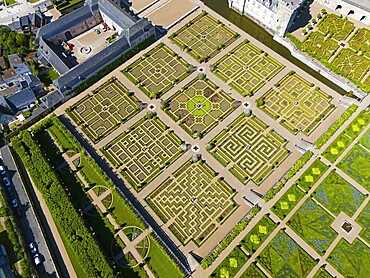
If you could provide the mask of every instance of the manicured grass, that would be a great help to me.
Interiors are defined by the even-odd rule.
[[[280,219],[284,219],[292,210],[296,205],[303,197],[305,193],[295,185],[292,185],[286,192],[275,204],[271,209],[271,211],[275,213]]]
[[[368,190],[370,190],[370,151],[364,148],[360,144],[356,144],[338,165],[339,168],[346,173],[361,185]]]
[[[329,174],[315,191],[314,194],[314,198],[335,215],[338,216],[342,211],[351,217],[356,212],[358,208],[367,197],[364,195],[348,182],[338,174],[334,171],[329,173]]]
[[[302,248],[283,231],[279,231],[277,235],[261,253],[257,258],[257,261],[269,272],[272,277],[285,277],[304,278],[308,276],[308,275],[316,264],[315,260],[308,255]]]
[[[358,239],[355,239],[350,245],[345,239],[341,239],[332,252],[328,257],[327,261],[344,276],[347,277],[364,278],[369,277],[370,269],[370,248]]]
[[[332,278],[332,276],[322,267],[320,267],[318,271],[317,271],[313,277],[314,278]]]
[[[367,149],[370,150],[370,127],[365,134],[360,138],[359,143]]]
[[[230,253],[219,265],[213,272],[210,276],[211,277],[221,277],[219,278],[230,277],[228,278],[234,277],[237,272],[241,269],[246,262],[247,262],[248,258],[244,252],[237,246],[230,252]]]
[[[164,277],[179,278],[184,276],[180,269],[172,260],[154,238],[152,235],[148,235],[150,242],[150,249],[146,260],[147,264],[153,273],[157,277]]]
[[[255,265],[257,264],[252,263],[240,277],[243,278],[263,278],[268,277]]]
[[[90,186],[99,185],[107,185],[107,181],[103,179],[101,175],[97,173],[96,169],[94,168],[93,167],[90,161],[91,158],[88,157],[84,155],[81,155],[81,166],[79,169],[80,173],[81,171],[86,180],[90,185]]]
[[[297,179],[296,184],[300,187],[307,192],[311,189],[322,176],[329,168],[329,167],[318,158],[317,158],[305,172]]]
[[[356,220],[356,221],[362,228],[360,235],[369,245],[370,243],[370,202],[368,202],[366,206],[363,210],[359,215]]]
[[[290,227],[304,240],[311,246],[320,254],[324,254],[327,249],[336,238],[337,234],[330,226],[333,222],[334,218],[330,215],[322,208],[311,199],[308,199],[296,212],[288,222],[289,227]]]
[[[47,72],[39,76],[40,81],[46,86],[47,86],[51,85],[53,81],[59,77],[59,74],[53,69],[52,69]],[[40,0],[38,0],[33,1],[36,2]]]
[[[277,224],[270,219],[267,215],[264,215],[261,219],[251,230],[244,238],[241,242],[241,246],[247,251],[251,254],[252,254],[258,249],[277,226]]]

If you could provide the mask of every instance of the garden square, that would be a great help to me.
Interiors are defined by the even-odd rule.
[[[218,224],[224,222],[232,213],[237,207],[233,200],[235,193],[231,187],[221,178],[217,178],[215,172],[205,162],[201,161],[196,162],[188,161],[169,177],[156,189],[146,198],[148,204],[161,219],[166,224],[170,219],[172,224],[168,227],[184,246],[192,239],[199,246],[212,234]]]
[[[173,118],[176,122],[180,122],[180,126],[191,135],[204,134],[216,126],[218,122],[235,110],[234,99],[227,95],[208,79],[202,79],[196,78],[184,87],[184,89],[178,92],[169,99],[169,103],[165,110],[168,115]]]
[[[183,152],[180,147],[182,143],[181,139],[174,133],[167,129],[167,126],[157,118],[148,119],[144,117],[125,132],[114,139],[101,149],[103,153],[107,158],[115,167],[120,169],[122,174],[126,179],[136,190],[140,190],[148,183],[160,174],[164,168],[168,166],[181,156]]]
[[[124,69],[123,73],[149,97],[153,99],[157,98],[167,92],[175,85],[187,77],[192,72],[192,66],[179,56],[167,46],[161,43],[143,56]]]
[[[76,124],[80,125],[85,134],[94,142],[96,142],[107,135],[112,131],[118,127],[118,124],[126,122],[139,112],[138,105],[139,100],[126,89],[120,81],[114,77],[83,98],[71,107],[67,109],[68,115],[74,120]]]
[[[253,115],[249,117],[243,113],[240,117],[230,124],[228,128],[222,131],[208,144],[211,148],[210,152],[225,168],[230,164],[229,171],[245,184],[250,180],[257,184],[261,184],[264,179],[268,177],[275,168],[284,161],[285,158],[289,155],[289,151],[285,147],[287,141],[272,129],[268,129],[267,125]]]
[[[205,62],[207,61],[216,55],[224,48],[231,44],[239,37],[238,33],[225,26],[221,21],[217,20],[206,12],[204,12],[181,28],[170,36],[170,39],[182,48],[189,52],[189,54],[199,62]]]
[[[280,121],[281,124],[294,134],[295,134],[301,131],[308,136],[320,123],[327,116],[335,109],[334,105],[330,103],[332,97],[322,91],[292,71],[261,97],[257,102],[257,103],[263,111],[273,118]]]

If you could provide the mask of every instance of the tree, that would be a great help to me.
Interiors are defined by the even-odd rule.
[[[23,54],[25,55],[34,49],[33,42],[33,41],[29,35],[26,35],[12,31],[8,28],[1,28],[0,31],[0,47],[4,52],[4,56],[7,56],[6,57],[10,54],[17,54],[15,53]]]

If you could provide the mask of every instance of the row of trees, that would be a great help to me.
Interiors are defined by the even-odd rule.
[[[35,142],[31,135],[27,130],[22,130],[18,137],[12,137],[11,142],[13,147],[22,160],[37,188],[42,194],[55,222],[59,228],[61,235],[76,255],[75,257],[87,276],[92,277],[114,277],[114,272],[107,261],[94,238],[86,227],[82,217],[78,214],[73,206],[56,174],[50,165],[45,159],[39,147]]]

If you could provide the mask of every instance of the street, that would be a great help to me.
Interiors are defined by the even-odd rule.
[[[53,261],[44,237],[29,199],[23,188],[22,182],[16,167],[10,153],[9,146],[5,146],[1,148],[2,159],[4,164],[7,171],[7,175],[14,187],[19,199],[19,203],[22,210],[23,217],[19,218],[21,224],[21,228],[24,234],[27,244],[33,241],[36,243],[38,250],[42,259],[43,263],[35,267],[36,268],[40,277],[58,277],[56,268]],[[35,263],[32,260],[31,264]]]

